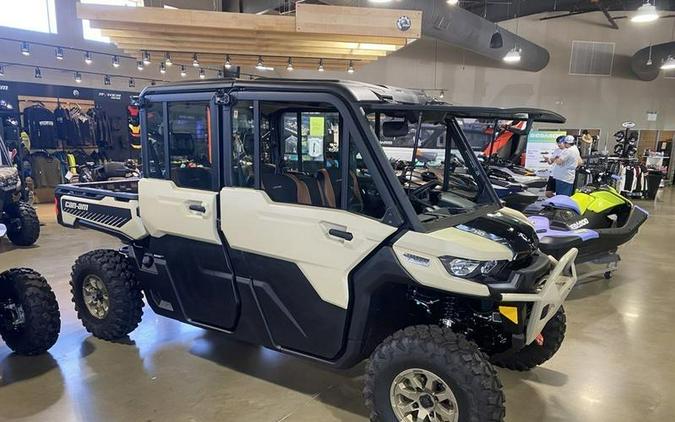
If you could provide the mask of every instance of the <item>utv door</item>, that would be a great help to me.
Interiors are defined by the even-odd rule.
[[[220,193],[220,226],[234,257],[240,290],[243,282],[253,291],[274,346],[324,358],[331,358],[337,355],[343,345],[350,301],[349,273],[388,237],[396,231],[396,227],[357,212],[350,212],[349,198],[358,196],[354,191],[355,173],[348,172],[349,146],[357,135],[347,109],[341,103],[321,94],[251,94],[240,94],[234,105],[224,111],[224,120],[230,123],[225,131],[225,153],[227,185]],[[383,191],[381,179],[374,173],[372,189]],[[373,170],[372,162],[366,154],[362,160]],[[338,195],[349,190],[353,195]]]
[[[142,108],[146,124],[143,128],[147,146],[143,152],[147,170],[144,178],[139,181],[140,208],[143,221],[151,237],[149,251],[152,265],[141,267],[142,276],[153,286],[148,296],[160,313],[198,324],[229,330],[235,326],[239,312],[239,303],[233,280],[233,271],[217,227],[218,204],[218,191],[221,186],[220,175],[219,142],[212,142],[218,135],[218,113],[210,94],[147,96],[149,103]]]

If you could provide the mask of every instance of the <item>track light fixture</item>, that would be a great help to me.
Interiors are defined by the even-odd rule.
[[[225,60],[224,68],[229,70],[232,66],[231,60],[229,55],[226,55]]]
[[[662,70],[671,70],[675,69],[675,58],[671,55],[669,55],[665,61],[662,64],[660,68]]]
[[[504,56],[503,61],[507,63],[516,63],[520,62],[521,58],[521,51],[518,47],[513,47],[512,49],[508,51],[506,55]]]
[[[148,51],[144,51],[143,54],[142,61],[145,66],[149,65],[151,62],[151,55]]]
[[[291,57],[288,58],[287,68],[286,66],[287,71],[293,71],[294,69],[293,62]]]
[[[104,75],[104,80],[103,78],[104,84],[104,85],[108,86],[111,85],[111,79],[109,75]]]
[[[80,72],[75,72],[74,75],[74,79],[76,83],[81,83],[82,81],[82,76]]]
[[[499,28],[496,24],[495,31],[492,35],[490,41],[490,48],[495,49],[499,49],[503,47],[503,37],[499,30]]]
[[[200,68],[199,71],[199,78],[201,79],[205,79],[206,77],[206,73],[204,68]]]
[[[439,97],[441,99],[445,98],[444,97],[444,90],[440,90]]]
[[[93,60],[91,52],[87,51],[84,54],[84,62],[88,65],[92,64]]]
[[[135,87],[135,80],[133,78],[129,78],[128,83],[128,85],[131,89],[131,87]]]
[[[351,60],[350,59],[348,66],[347,72],[351,74],[353,74],[355,71],[355,69],[353,65],[353,61]]]
[[[164,61],[166,66],[172,66],[173,62],[172,61],[171,56],[169,52],[166,52]]]
[[[187,74],[186,70],[185,65],[181,65],[180,70],[180,76],[184,78],[185,76],[186,78]]]
[[[30,46],[28,42],[21,42],[20,46],[21,54],[25,56],[29,56],[31,54],[30,50]]]
[[[151,85],[154,86],[156,85],[156,81],[155,80],[151,80]]]
[[[324,66],[323,59],[320,59],[318,67],[317,71],[318,70],[320,72],[324,72],[325,70]]]
[[[217,78],[223,79],[224,75],[222,70],[218,70],[217,73]]]
[[[195,52],[193,55],[193,59],[192,63],[193,67],[198,68],[200,65],[197,54]]]
[[[159,68],[159,70],[161,74],[165,74],[166,72],[166,66],[164,62],[161,62]]]
[[[265,68],[264,62],[262,56],[259,56],[258,59],[257,63],[255,67],[259,70],[264,70]]]
[[[116,55],[115,54],[112,58],[112,66],[115,68],[119,68],[120,66],[119,57]]]
[[[647,0],[644,4],[637,9],[637,13],[631,18],[631,22],[638,23],[647,23],[655,21],[659,18],[659,14],[658,14],[655,6],[651,4],[651,0]]]
[[[140,61],[137,61],[137,68],[140,72],[141,71],[144,69],[144,65],[142,61],[138,60]]]
[[[64,51],[62,47],[57,47],[55,51],[55,55],[57,60],[63,60],[64,58]]]
[[[42,79],[41,69],[39,67],[35,67],[34,72],[34,77],[37,79]]]

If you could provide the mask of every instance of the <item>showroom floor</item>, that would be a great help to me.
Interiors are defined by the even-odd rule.
[[[40,271],[53,285],[60,304],[63,323],[60,339],[49,354],[33,358],[17,357],[0,341],[0,420],[119,421],[135,420],[152,421],[365,421],[367,415],[361,399],[361,366],[347,372],[334,371],[306,361],[229,340],[225,337],[154,315],[147,307],[141,324],[128,341],[115,344],[98,340],[87,334],[74,315],[68,287],[70,267],[77,256],[94,248],[117,247],[117,240],[94,231],[65,229],[55,223],[52,204],[39,206],[40,218],[45,224],[37,247],[16,250],[4,239],[0,245],[0,269],[24,265]],[[675,362],[672,352],[675,341],[673,326],[675,291],[675,262],[672,245],[675,234],[675,192],[667,190],[663,202],[639,204],[653,213],[636,240],[623,248],[621,269],[610,282],[602,279],[574,288],[567,305],[568,336],[559,354],[543,366],[525,374],[499,370],[506,389],[507,421],[675,421]]]

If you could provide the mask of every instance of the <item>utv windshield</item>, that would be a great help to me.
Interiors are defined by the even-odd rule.
[[[477,212],[486,212],[500,207],[499,201],[475,154],[467,140],[457,119],[450,114],[441,110],[416,110],[408,108],[400,110],[368,110],[367,116],[372,128],[380,142],[381,146],[422,222],[429,223],[460,215],[473,215]]]

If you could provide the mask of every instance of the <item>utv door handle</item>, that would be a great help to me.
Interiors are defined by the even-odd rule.
[[[190,204],[189,207],[190,210],[193,211],[201,213],[205,213],[206,212],[206,208],[204,206],[197,204]]]
[[[347,241],[349,241],[353,240],[353,234],[349,232],[337,229],[329,229],[329,235],[343,239]]]

